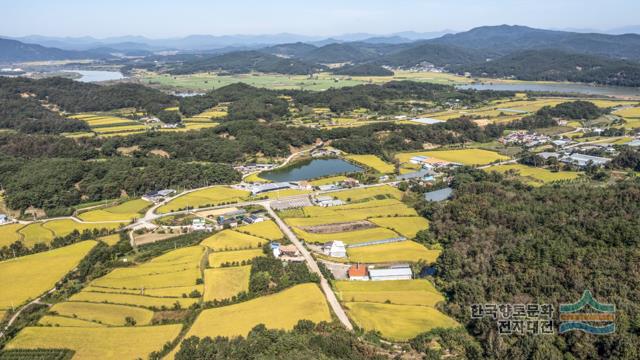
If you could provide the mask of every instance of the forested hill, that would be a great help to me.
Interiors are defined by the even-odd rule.
[[[105,57],[105,54],[98,54],[97,52],[73,51],[41,46],[42,45],[24,43],[19,41],[0,38],[0,62],[19,62],[45,60],[77,59],[100,58]]]
[[[613,35],[590,33],[579,33],[538,29],[522,26],[513,26],[503,25],[501,26],[491,26],[479,27],[466,32],[446,35],[440,38],[426,41],[430,43],[453,46],[469,49],[481,50],[490,54],[505,55],[521,50],[542,49],[556,49],[571,53],[588,54],[616,58],[624,58],[640,60],[640,34]]]
[[[33,80],[22,78],[4,79],[0,78],[0,87],[17,93],[27,93],[34,94],[38,99],[47,101],[61,107],[63,111],[72,112],[99,111],[106,111],[120,108],[133,107],[153,113],[159,111],[176,102],[175,98],[160,91],[136,84],[121,84],[105,86],[89,83],[85,83],[63,78],[55,77],[38,80]]]
[[[605,187],[594,187],[590,185],[530,187],[502,180],[501,175],[472,171],[457,175],[455,182],[455,198],[443,206],[428,205],[423,213],[431,213],[430,233],[443,244],[445,250],[437,263],[438,275],[444,282],[445,291],[448,298],[447,311],[464,323],[471,334],[476,334],[484,349],[484,358],[512,359],[637,359],[640,355],[640,269],[638,265],[640,238],[640,181],[632,180]],[[497,303],[546,303],[555,304],[575,302],[585,290],[591,290],[598,301],[616,304],[616,331],[613,335],[598,336],[575,332],[560,336],[498,336],[495,320],[470,320],[470,306],[474,304]]]
[[[549,49],[545,50],[528,50],[514,53],[494,60],[449,67],[452,72],[471,72],[474,76],[495,77],[499,78],[506,77],[512,77],[522,80],[566,81],[592,83],[621,86],[640,86],[640,63],[624,60],[618,60],[598,56],[570,53],[558,50]]]
[[[204,55],[195,57],[189,60],[171,65],[169,72],[176,74],[186,74],[207,71],[221,71],[229,73],[248,73],[253,71],[269,73],[294,74],[300,74],[304,75],[309,74],[325,69],[324,66],[295,59],[289,59],[257,51],[239,51],[220,55],[208,56]]]

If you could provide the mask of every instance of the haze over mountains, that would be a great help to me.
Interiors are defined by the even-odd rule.
[[[382,67],[407,68],[428,64],[451,72],[466,73],[479,76],[512,77],[517,79],[592,82],[610,85],[634,86],[640,83],[640,34],[615,35],[536,29],[530,27],[501,25],[480,27],[464,32],[447,34],[427,33],[401,33],[386,37],[373,37],[369,34],[351,34],[329,39],[299,36],[294,34],[221,36],[197,35],[179,39],[152,40],[141,37],[120,37],[97,41],[92,38],[58,38],[30,37],[26,39],[40,44],[23,43],[16,40],[0,39],[0,62],[88,58],[116,61],[128,68],[141,68],[178,74],[186,74],[203,71],[221,71],[231,73],[242,73],[254,71],[288,74],[307,74],[328,69],[326,64],[347,63],[359,65],[341,70],[341,75],[384,75],[386,70]],[[144,57],[143,60],[122,60],[121,55]],[[42,44],[65,46],[65,48],[47,47]]]

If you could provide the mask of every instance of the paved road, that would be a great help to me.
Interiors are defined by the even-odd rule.
[[[341,306],[331,287],[326,279],[321,272],[315,260],[293,232],[291,230],[273,210],[267,202],[265,207],[287,238],[293,243],[303,256],[310,270],[315,273],[320,277],[320,284],[322,289],[329,304],[341,323],[349,330],[353,330],[353,326],[345,312]]]

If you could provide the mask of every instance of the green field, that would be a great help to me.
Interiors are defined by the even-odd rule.
[[[250,235],[231,230],[223,230],[202,241],[201,244],[210,248],[215,251],[228,250],[238,250],[259,248],[267,242],[267,240]]]
[[[205,281],[204,300],[205,301],[221,300],[230,298],[244,291],[247,291],[249,287],[249,279],[251,266],[242,266],[240,267],[232,267],[212,269],[206,269],[204,276]]]
[[[269,220],[244,226],[239,227],[235,229],[235,231],[270,240],[278,240],[283,238],[284,236],[281,231],[273,221]]]
[[[171,325],[135,327],[28,327],[19,332],[17,336],[7,344],[6,349],[54,349],[67,348],[75,351],[74,360],[97,359],[113,360],[136,359],[147,358],[151,352],[161,350],[165,343],[169,342],[177,337],[183,325],[175,324]]]
[[[63,316],[107,325],[122,326],[126,324],[125,317],[131,317],[136,321],[136,325],[145,325],[149,324],[153,316],[153,312],[148,310],[137,307],[119,305],[77,302],[64,302],[54,305],[50,310],[50,312]]]
[[[235,262],[240,263],[243,261],[248,261],[253,259],[257,257],[264,256],[263,249],[249,249],[251,250],[227,251],[223,251],[213,252],[209,254],[208,259],[210,267],[220,267],[226,263],[233,263]]]
[[[152,204],[150,202],[140,199],[130,200],[116,206],[109,207],[96,210],[92,210],[78,215],[78,218],[84,221],[94,222],[107,221],[120,221],[127,222],[135,218],[139,218],[143,215],[142,212]]]
[[[317,285],[309,283],[295,286],[275,294],[261,297],[248,301],[228,306],[204,310],[198,317],[185,337],[196,336],[203,337],[208,336],[214,338],[218,336],[245,336],[255,325],[264,324],[267,328],[280,329],[291,329],[299,320],[306,319],[316,322],[325,321],[331,321],[331,315],[323,294]]]
[[[373,155],[350,155],[345,157],[353,161],[372,169],[377,172],[385,174],[390,174],[394,173],[395,169],[394,165],[385,162],[377,156]]]
[[[370,221],[379,226],[390,229],[410,239],[414,239],[418,231],[428,229],[429,224],[428,220],[422,217],[385,217],[381,218],[371,218]]]
[[[81,261],[97,243],[93,241],[84,241],[72,245],[14,259],[0,262],[0,289],[0,310],[4,310],[18,307],[29,300],[35,298],[49,290]]]
[[[343,77],[325,73],[315,75],[311,78],[303,75],[256,74],[239,74],[227,76],[219,76],[215,74],[203,73],[188,75],[169,75],[150,73],[139,74],[142,83],[166,87],[201,91],[215,89],[228,85],[240,82],[254,86],[272,89],[297,89],[317,91],[321,91],[331,88],[337,88],[372,83],[384,83],[395,80],[408,80],[450,85],[470,83],[473,79],[446,73],[422,72],[410,72],[398,71],[393,76],[377,77],[373,76],[357,77]]]
[[[192,192],[174,199],[157,209],[157,213],[167,213],[187,208],[194,208],[218,205],[228,203],[234,203],[245,199],[251,194],[247,191],[234,189],[227,187],[218,186]]]
[[[421,333],[426,332],[434,328],[440,327],[444,328],[461,326],[456,321],[433,308],[428,306],[401,305],[358,302],[348,302],[345,305],[350,316],[358,325],[366,330],[379,330],[385,338],[398,341],[405,341],[410,339]]]
[[[441,250],[431,250],[413,241],[404,241],[395,243],[367,246],[358,248],[348,249],[347,251],[350,262],[367,263],[387,263],[410,262],[426,261],[428,263],[434,263],[440,254]]]
[[[495,171],[501,173],[515,173],[527,183],[535,186],[539,186],[556,181],[560,181],[573,180],[579,177],[581,173],[563,171],[553,172],[547,169],[532,167],[520,164],[509,164],[507,165],[503,165],[493,166],[485,169],[486,172]]]
[[[409,162],[410,158],[416,156],[425,156],[436,159],[466,165],[484,165],[489,164],[495,161],[499,161],[508,160],[509,158],[492,151],[480,149],[464,149],[460,150],[429,151],[406,153],[400,153],[395,156],[401,163],[405,163]]]

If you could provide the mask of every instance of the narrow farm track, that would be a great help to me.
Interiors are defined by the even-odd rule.
[[[345,312],[341,306],[331,287],[318,266],[315,260],[292,231],[268,204],[265,204],[265,208],[288,239],[293,243],[303,256],[310,270],[315,273],[320,277],[320,284],[323,292],[334,313],[342,324],[349,330],[353,330],[353,326]]]
[[[9,320],[5,326],[0,333],[0,338],[4,337],[5,332],[9,329],[11,325],[15,322],[24,310],[34,305],[39,304],[51,306],[51,304],[41,302],[41,298],[55,291],[57,289],[54,287],[42,295],[20,308]]]

